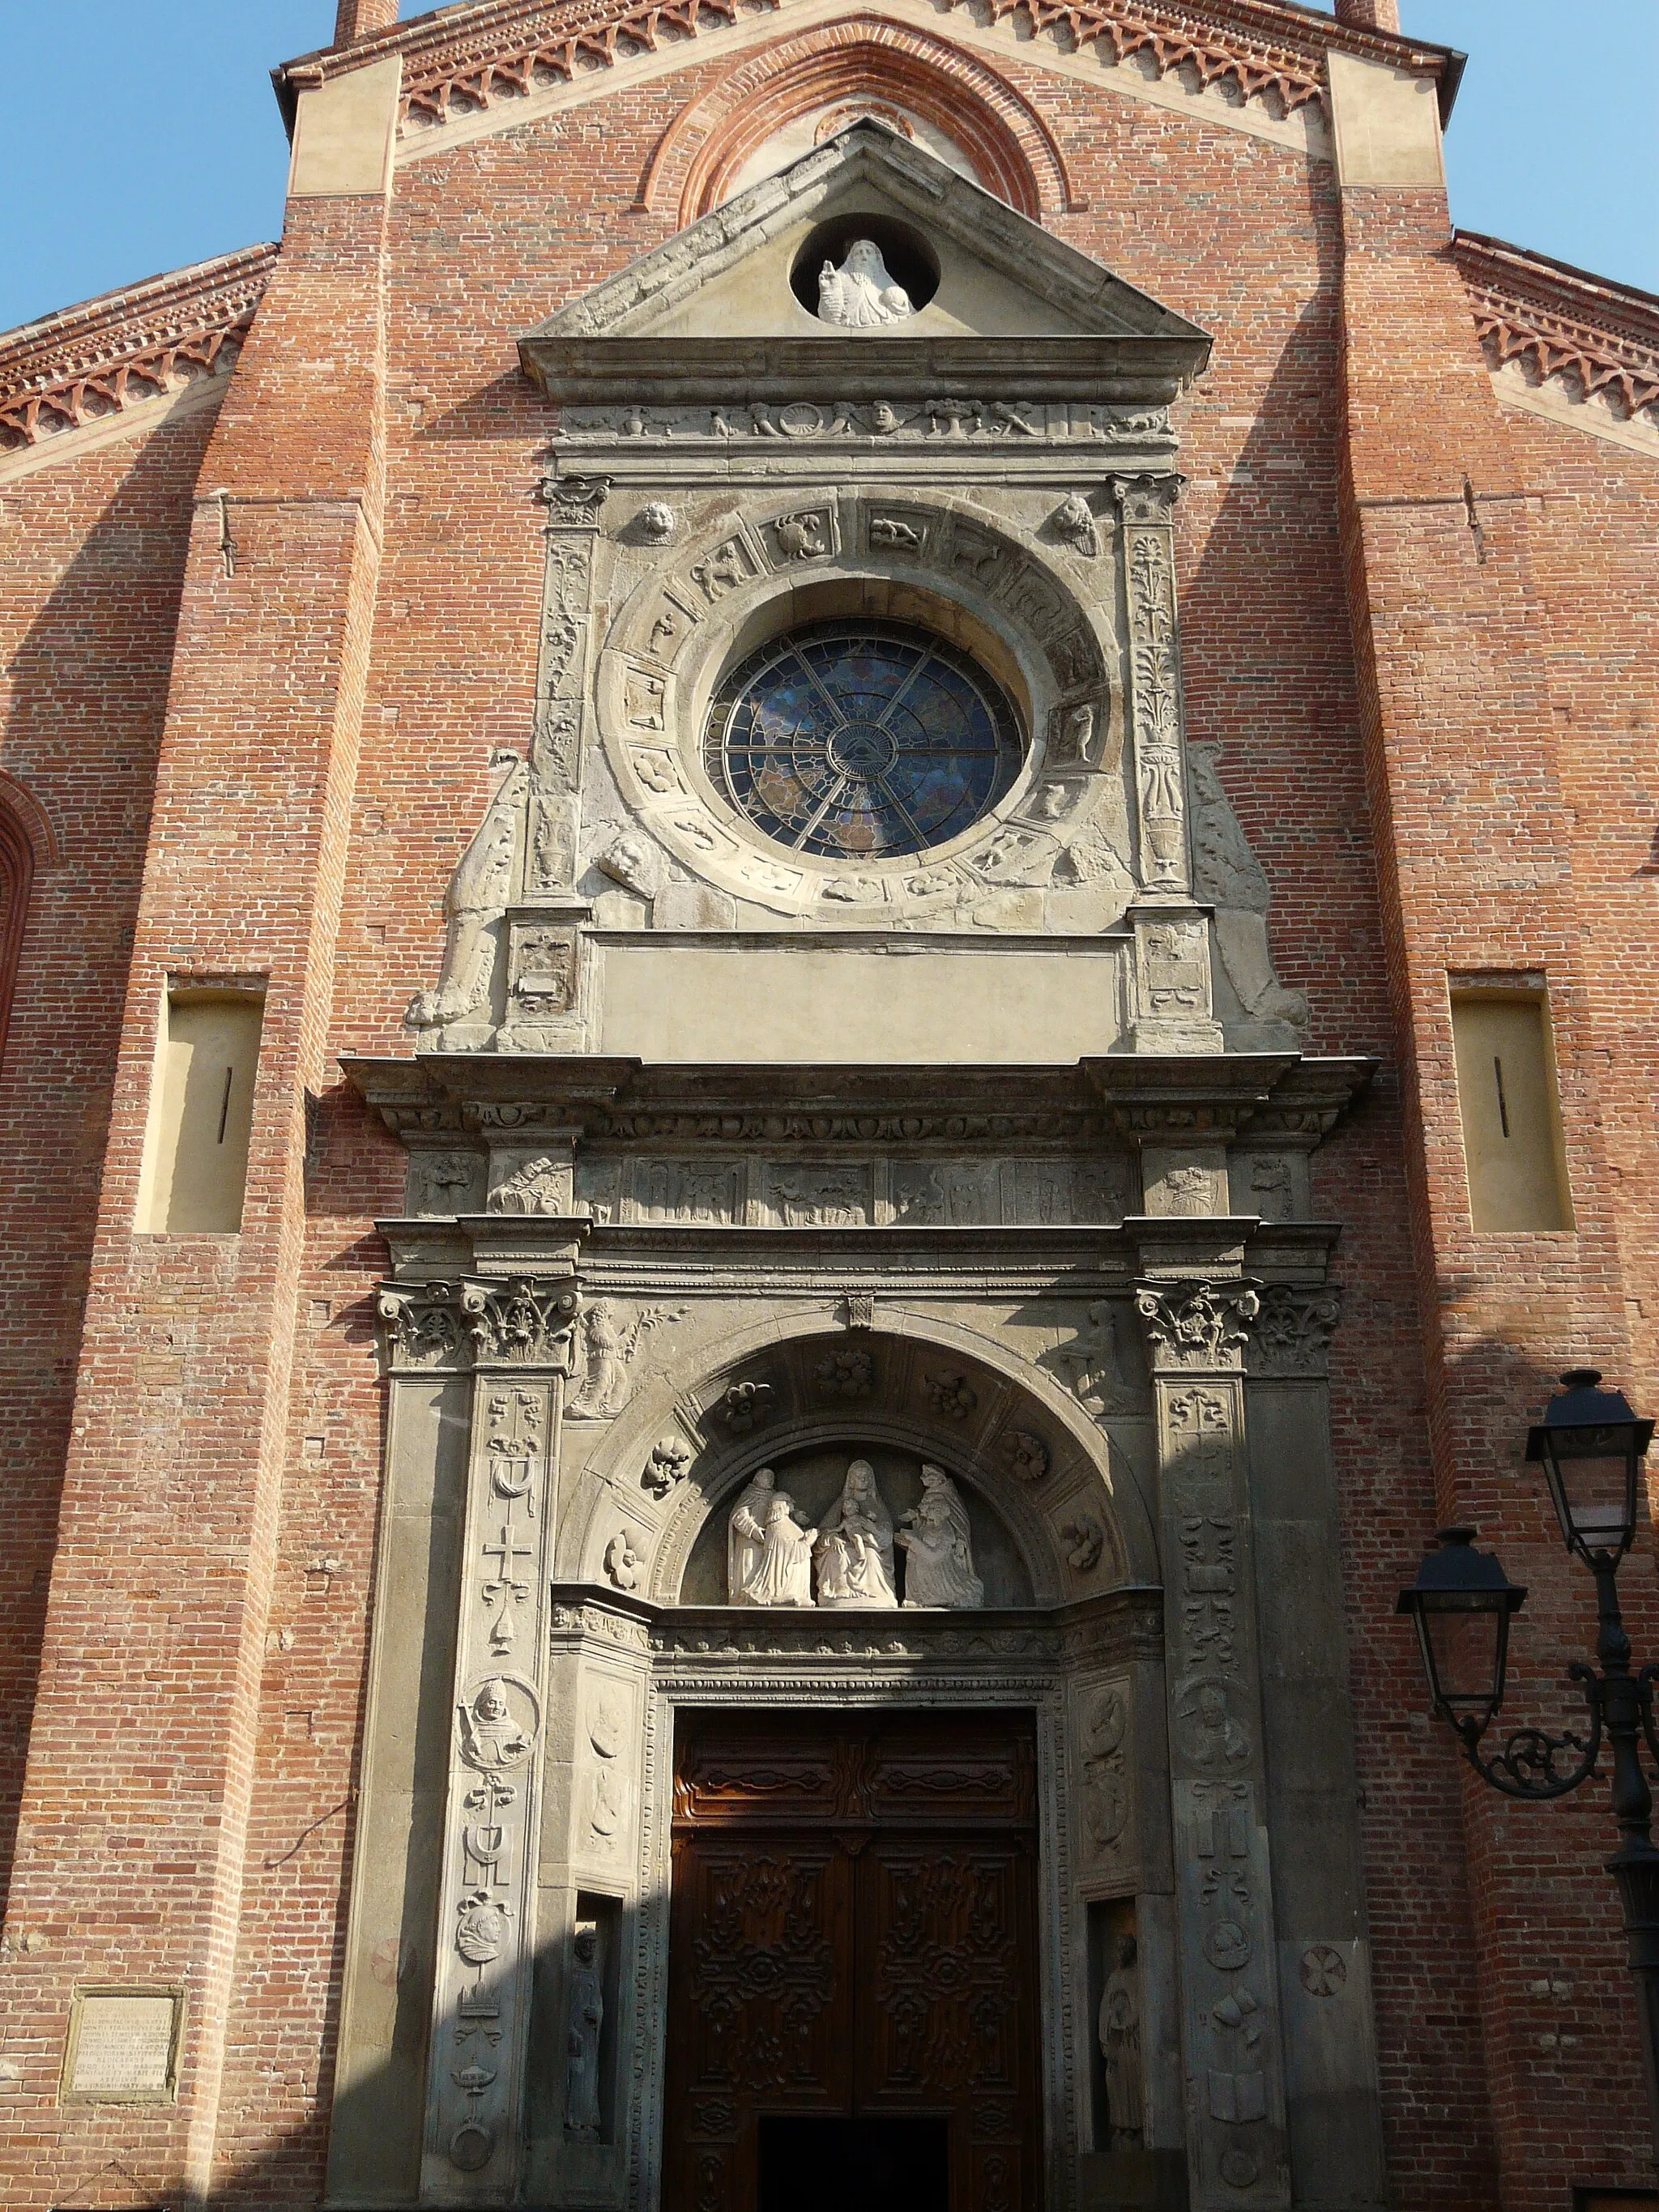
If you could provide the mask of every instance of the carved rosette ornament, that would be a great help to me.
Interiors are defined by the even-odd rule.
[[[427,1343],[441,1343],[447,1359],[470,1347],[474,1371],[471,1435],[463,1536],[438,1950],[434,1986],[422,2191],[423,2202],[482,2205],[509,2202],[518,2185],[536,1929],[536,1845],[540,1814],[549,1592],[561,1414],[580,1297],[570,1277],[387,1288],[380,1300],[399,1365],[428,1364]]]
[[[1167,1583],[1165,1627],[1171,1798],[1177,1867],[1183,2048],[1188,2075],[1198,2090],[1188,2105],[1188,2161],[1194,2208],[1289,2206],[1278,1965],[1266,1820],[1266,1783],[1245,1431],[1243,1350],[1262,1306],[1259,1284],[1220,1275],[1139,1282],[1135,1298],[1153,1377],[1158,1439],[1160,1538]]]

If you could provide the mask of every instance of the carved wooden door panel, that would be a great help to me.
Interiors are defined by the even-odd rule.
[[[855,2109],[865,2112],[945,2112],[950,2117],[953,2212],[1024,2212],[1035,2204],[1037,2024],[1033,2002],[1031,1850],[1025,1839],[945,1838],[935,1835],[873,1840],[857,1864],[857,1917],[861,1988],[856,2036]]]
[[[1036,2212],[1040,2163],[1036,1988],[1034,1753],[1025,1717],[919,1714],[881,1717],[682,1715],[677,1759],[664,2201],[665,2212],[756,2212],[762,2130],[781,2119],[926,2120],[948,2125],[950,2212]]]
[[[835,2116],[849,2110],[852,2042],[850,1951],[851,1864],[830,1838],[676,1837],[671,1910],[669,2124],[665,2148],[665,2202],[690,2212],[753,2212],[757,2166],[757,2119],[763,2108]]]

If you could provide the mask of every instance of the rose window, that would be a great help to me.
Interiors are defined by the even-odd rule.
[[[911,854],[950,841],[968,828],[1008,791],[1021,766],[1024,750],[1014,712],[1000,686],[967,656],[927,631],[896,623],[824,622],[787,633],[745,659],[724,681],[710,708],[704,763],[711,780],[757,828],[791,850],[832,858],[875,860]]]

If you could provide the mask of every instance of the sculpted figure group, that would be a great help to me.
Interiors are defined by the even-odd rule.
[[[974,1571],[969,1515],[956,1486],[942,1468],[923,1464],[921,1498],[896,1527],[869,1461],[851,1462],[841,1493],[818,1528],[805,1527],[796,1516],[794,1500],[777,1486],[775,1470],[762,1468],[741,1494],[728,1521],[727,1601],[744,1605],[811,1607],[840,1609],[892,1607],[901,1604],[896,1553],[904,1553],[902,1604],[908,1607],[977,1608],[984,1603],[984,1584]]]

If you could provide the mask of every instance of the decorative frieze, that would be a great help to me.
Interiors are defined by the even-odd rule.
[[[1547,263],[1495,240],[1459,231],[1453,254],[1468,287],[1477,332],[1494,373],[1516,363],[1536,386],[1552,387],[1566,405],[1582,407],[1628,428],[1659,434],[1659,316],[1650,301],[1610,284]]]
[[[567,405],[552,434],[556,447],[593,447],[605,453],[607,467],[629,469],[653,450],[659,465],[669,446],[677,455],[689,446],[728,453],[751,446],[770,453],[777,444],[845,450],[848,444],[955,453],[967,445],[1000,449],[1056,444],[1167,451],[1176,444],[1167,409],[1012,396],[1003,398],[848,399],[826,397],[745,405]],[[921,552],[925,532],[909,518],[883,507],[873,520],[869,544],[876,550]],[[832,551],[826,517],[819,528],[806,527],[780,551],[789,561]]]
[[[368,58],[384,44],[404,55],[403,129],[411,137],[550,91],[594,69],[606,69],[657,52],[665,36],[686,39],[737,21],[734,0],[612,0],[575,20],[564,5],[495,9],[483,25],[461,30],[423,26],[374,44]],[[1281,15],[1268,31],[1163,0],[1072,0],[1064,9],[1044,6],[1029,19],[1035,33],[1064,33],[1067,52],[1097,44],[1109,62],[1165,78],[1222,86],[1237,105],[1259,104],[1278,117],[1322,102],[1324,50],[1331,44],[1375,53],[1376,44],[1310,28],[1298,38]],[[993,21],[1015,15],[1014,0],[993,0]],[[1438,53],[1421,57],[1422,64],[1444,63]]]

